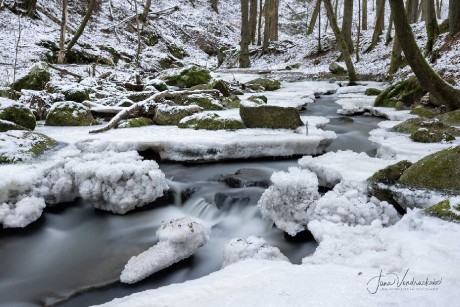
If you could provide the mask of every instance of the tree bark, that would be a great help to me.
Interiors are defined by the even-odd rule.
[[[60,37],[59,48],[59,52],[57,62],[59,64],[63,64],[65,61],[65,40],[66,34],[67,18],[68,0],[63,0],[62,15],[61,24]]]
[[[435,7],[434,0],[425,0],[426,12],[426,19],[425,23],[427,35],[427,43],[425,49],[425,51],[427,54],[432,52],[435,42],[439,34],[439,27],[437,21]]]
[[[138,13],[138,11],[137,0],[134,0],[135,21],[136,23],[137,40],[136,57],[136,63],[139,68],[140,64],[140,60],[141,44],[141,36],[140,23],[140,19]]]
[[[270,32],[270,41],[277,41],[278,39],[278,33],[279,13],[279,0],[272,0],[272,6],[270,10],[270,16],[272,20],[270,24],[271,25]]]
[[[67,46],[66,53],[69,53],[80,37],[83,33],[88,22],[91,16],[95,4],[95,0],[90,0],[86,13],[82,22],[76,32],[74,36]]]
[[[249,18],[250,32],[251,43],[254,44],[256,43],[257,21],[257,17],[258,9],[257,7],[258,5],[258,0],[250,0]]]
[[[249,0],[241,0],[241,28],[240,55],[239,60],[240,68],[246,68],[250,67],[249,50],[249,46],[251,38],[250,37],[249,14]]]
[[[151,0],[146,0],[146,4],[145,4],[143,12],[139,19],[144,23],[148,20],[148,17],[151,6]]]
[[[368,4],[367,0],[362,0],[362,30],[367,30],[368,28]]]
[[[396,73],[399,69],[401,66],[403,62],[402,51],[397,35],[395,35],[393,42],[393,46],[390,64],[389,70],[389,74],[392,75]],[[407,0],[406,3],[406,16],[410,16],[411,14],[413,0]],[[393,14],[391,11],[391,19],[393,19]]]
[[[392,39],[391,31],[392,33],[393,19],[393,15],[394,14],[390,13],[390,17],[388,26],[386,36],[385,44],[388,46]]]
[[[417,22],[418,20],[418,14],[419,0],[410,0],[410,23],[412,24]]]
[[[447,106],[450,109],[458,109],[460,106],[460,91],[456,89],[443,80],[430,66],[425,59],[417,45],[406,16],[402,0],[390,0],[390,4],[394,17],[395,30],[403,51],[408,62],[414,73],[424,88],[429,91],[434,103]]]
[[[460,1],[458,0],[450,0],[449,3],[449,34],[450,36],[454,36],[458,33],[460,32]]]
[[[262,25],[263,7],[263,0],[260,0],[259,3],[259,8],[258,25],[258,31],[257,44],[259,47],[262,43]]]
[[[349,52],[353,54],[353,47],[352,34],[353,12],[353,4],[354,0],[344,0],[343,18],[342,21],[342,34],[345,41],[348,47]]]
[[[338,26],[337,21],[334,15],[334,11],[330,0],[323,0],[325,5],[328,18],[336,38],[338,44],[340,49],[348,71],[349,79],[350,84],[354,84],[358,80],[353,63],[350,56],[347,45]]]
[[[379,3],[377,10],[377,15],[372,39],[371,44],[367,49],[366,52],[368,52],[374,49],[377,44],[379,40],[380,35],[383,33],[384,26],[385,8],[385,0],[380,0]]]
[[[321,4],[321,0],[316,0],[315,6],[311,17],[309,25],[307,31],[307,35],[311,35],[313,33],[314,29],[320,9]]]
[[[441,19],[441,15],[442,3],[440,0],[436,0],[436,14],[438,15],[436,15],[438,19]]]

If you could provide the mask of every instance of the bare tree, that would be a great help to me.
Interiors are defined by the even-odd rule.
[[[342,34],[345,41],[348,47],[349,52],[352,53],[354,48],[353,49],[352,34],[353,10],[353,0],[344,0],[343,18],[342,21]]]
[[[367,30],[368,28],[368,1],[366,0],[362,0],[362,30]]]
[[[63,64],[65,61],[65,41],[66,35],[67,21],[68,1],[69,0],[63,0],[62,3],[62,9],[61,28],[60,33],[59,50],[57,62],[59,64]]]
[[[260,0],[259,3],[259,8],[258,25],[258,33],[257,44],[259,47],[262,43],[262,25],[263,7],[263,0]]]
[[[388,26],[386,34],[385,44],[388,45],[389,45],[392,39],[392,35],[391,35],[393,23],[393,16],[390,12],[390,17]]]
[[[453,36],[460,32],[460,1],[458,0],[450,0],[449,3],[449,33],[452,37]]]
[[[241,28],[240,55],[239,60],[240,68],[246,68],[250,67],[249,50],[249,46],[251,38],[250,36],[249,17],[249,0],[241,0]]]
[[[92,14],[95,4],[95,0],[90,0],[86,13],[81,23],[74,36],[67,46],[66,53],[68,54],[77,42],[80,37],[83,33],[88,22]]]
[[[410,17],[409,19],[411,24],[414,23],[416,23],[418,20],[418,16],[419,0],[409,0],[409,3],[411,4],[408,4],[410,12]]]
[[[265,3],[264,13],[265,23],[264,29],[263,48],[264,52],[267,51],[268,46],[270,41],[276,41],[278,38],[278,18],[279,0],[266,0]]]
[[[254,44],[256,43],[257,20],[258,6],[258,0],[250,0],[249,18],[250,32],[251,43]]]
[[[143,12],[141,16],[140,17],[140,22],[141,20],[144,24],[147,21],[151,6],[151,0],[146,0],[146,4],[145,4]]]
[[[374,49],[377,44],[379,40],[379,38],[383,31],[384,27],[385,6],[385,0],[380,0],[379,3],[377,10],[377,14],[376,19],[375,26],[372,39],[371,44],[366,50],[365,52],[368,52]]]
[[[134,0],[135,21],[136,25],[137,39],[136,58],[136,62],[137,66],[140,66],[140,61],[141,43],[141,36],[140,23],[140,19],[138,13],[138,11],[137,0]]]
[[[22,32],[22,28],[21,17],[22,16],[18,15],[18,35],[15,44],[15,56],[13,66],[13,84],[16,80],[16,76],[18,57],[19,49],[21,38]]]
[[[311,35],[312,34],[320,11],[321,1],[322,0],[316,0],[315,5],[310,21],[307,31],[307,35]]]
[[[425,0],[426,12],[426,18],[425,23],[427,35],[427,43],[425,49],[425,51],[427,54],[432,52],[435,42],[439,34],[439,28],[436,15],[435,6],[434,0]]]
[[[444,105],[451,109],[456,109],[460,108],[460,91],[456,89],[442,79],[430,66],[425,59],[416,42],[404,10],[404,5],[402,0],[390,0],[390,6],[394,16],[394,22],[396,33],[407,61],[415,74],[421,85],[429,92],[433,102],[439,105]]]

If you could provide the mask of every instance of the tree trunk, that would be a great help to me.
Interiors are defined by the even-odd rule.
[[[460,1],[458,0],[450,0],[449,3],[449,32],[450,36],[453,36],[460,32]]]
[[[250,33],[251,43],[254,44],[256,43],[257,20],[257,18],[258,9],[257,8],[258,4],[258,0],[250,0],[249,19],[250,29]]]
[[[211,7],[213,10],[214,11],[217,13],[219,13],[218,6],[218,0],[211,0]]]
[[[362,0],[362,30],[367,30],[368,28],[368,8],[368,4],[367,0]]]
[[[393,19],[393,15],[394,14],[390,13],[390,17],[388,26],[386,36],[385,44],[388,46],[392,39],[391,31],[392,33]]]
[[[354,0],[344,0],[343,18],[342,21],[342,34],[345,41],[348,47],[349,52],[352,53],[353,51],[352,33],[353,13],[353,4]]]
[[[307,32],[307,35],[311,35],[313,33],[314,29],[320,9],[321,4],[321,0],[316,0],[316,1],[313,13],[312,14]]]
[[[402,51],[397,35],[395,35],[393,42],[393,46],[390,64],[389,70],[389,74],[392,75],[396,73],[399,69],[401,66],[403,62]],[[406,16],[410,16],[411,13],[413,0],[407,0],[406,3]],[[393,14],[391,11],[391,18],[393,21]],[[391,22],[394,23],[394,21]]]
[[[136,58],[136,63],[139,68],[140,65],[140,58],[141,46],[140,19],[138,13],[137,0],[134,0],[135,19],[136,25],[137,39]]]
[[[271,12],[271,16],[273,20],[274,21],[270,24],[272,25],[271,32],[271,41],[278,41],[278,37],[279,17],[279,0],[273,0],[273,7]]]
[[[250,39],[249,12],[249,0],[241,0],[241,36],[240,49],[241,49],[239,58],[240,68],[246,68],[250,67],[249,50]]]
[[[146,2],[142,15],[140,17],[140,22],[141,20],[144,24],[147,20],[148,16],[151,6],[151,0],[146,0]]]
[[[358,19],[357,34],[356,51],[356,62],[358,62],[360,61],[359,54],[360,36],[361,34],[361,0],[358,0]]]
[[[436,13],[437,19],[441,19],[441,14],[442,2],[440,0],[436,0]]]
[[[257,44],[259,47],[262,43],[262,23],[263,5],[263,0],[260,0],[259,3],[259,9],[258,26],[258,33]]]
[[[337,21],[334,15],[333,6],[332,8],[331,0],[323,0],[325,5],[328,18],[332,29],[335,35],[337,42],[342,53],[342,56],[345,62],[349,76],[349,80],[350,84],[354,84],[358,80],[353,63],[350,56],[347,45],[338,26]]]
[[[377,15],[372,39],[371,44],[367,49],[366,52],[368,52],[374,49],[377,44],[379,40],[379,38],[383,31],[384,27],[385,6],[385,0],[380,0],[379,3],[377,10]]]
[[[425,0],[426,12],[426,19],[425,23],[427,34],[427,42],[426,46],[425,51],[427,54],[432,52],[435,42],[439,34],[439,27],[437,21],[435,7],[434,0]]]
[[[76,32],[74,36],[67,46],[66,53],[69,53],[80,37],[83,33],[88,22],[91,16],[92,12],[94,8],[95,0],[90,0],[86,13],[82,22]]]
[[[34,17],[36,16],[36,12],[37,0],[16,0],[14,3],[13,9],[18,12],[22,15],[26,15],[30,17]]]
[[[427,6],[426,4],[427,0],[421,0],[420,4],[421,8],[421,19],[422,21],[426,21],[427,17]]]
[[[66,35],[67,17],[68,0],[63,0],[62,14],[61,23],[60,37],[59,48],[59,52],[57,62],[59,64],[63,64],[65,61],[65,39]]]
[[[270,20],[269,12],[271,4],[273,0],[265,0],[264,9],[264,26],[263,45],[263,52],[267,51],[270,40],[271,18]]]
[[[430,92],[430,95],[436,104],[446,106],[450,109],[456,109],[460,108],[460,91],[454,88],[446,82],[432,69],[423,56],[417,45],[406,16],[402,0],[390,0],[390,4],[394,17],[395,28],[401,47],[410,66],[423,87]]]
[[[419,0],[410,0],[410,23],[412,24],[417,22],[418,20],[418,14]]]

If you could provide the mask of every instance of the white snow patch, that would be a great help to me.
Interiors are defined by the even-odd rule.
[[[37,220],[41,216],[42,212],[46,205],[43,198],[31,197],[26,197],[15,203],[4,203],[0,205],[0,222],[4,228],[22,228]]]

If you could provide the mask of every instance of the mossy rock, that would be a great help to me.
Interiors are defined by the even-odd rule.
[[[45,86],[50,80],[50,74],[48,66],[45,62],[38,62],[30,67],[26,75],[23,76],[11,84],[11,88],[17,91],[21,91],[22,89],[37,90],[43,90]]]
[[[428,215],[437,217],[446,220],[451,221],[460,222],[460,215],[453,211],[453,210],[460,211],[460,203],[455,206],[451,206],[451,204],[450,200],[444,200],[435,205],[424,210],[424,212]]]
[[[141,32],[141,36],[143,40],[147,46],[154,46],[158,43],[161,38],[162,37],[155,32],[149,31],[145,31],[145,30]]]
[[[377,96],[381,94],[382,92],[382,90],[374,88],[368,88],[367,90],[366,88],[365,95],[370,96]]]
[[[329,70],[332,74],[343,75],[347,73],[347,69],[338,63],[336,62],[334,62],[329,65]]]
[[[250,88],[254,85],[263,87],[266,91],[273,91],[277,90],[281,88],[281,82],[277,80],[266,78],[257,78],[246,83],[246,86]]]
[[[393,127],[393,131],[405,133],[413,134],[421,129],[426,129],[431,132],[435,132],[448,133],[454,136],[460,136],[460,130],[453,127],[448,126],[440,122],[436,119],[412,118],[401,123]]]
[[[249,97],[248,96],[247,100],[253,102],[258,103],[256,104],[260,104],[260,100],[261,101],[265,104],[268,102],[268,98],[266,96],[262,95],[253,95]]]
[[[1,98],[5,98],[13,100],[17,100],[20,98],[21,94],[21,93],[16,91],[9,87],[0,87],[0,96]]]
[[[144,117],[138,117],[136,118],[132,118],[124,121],[120,124],[119,124],[117,128],[137,128],[142,127],[149,126],[154,124],[152,120],[148,118]]]
[[[230,89],[230,85],[229,83],[225,81],[220,79],[216,79],[211,82],[211,88],[217,90],[221,92],[224,97],[229,97],[231,94]]]
[[[4,132],[12,130],[30,130],[26,128],[9,121],[3,120],[0,119],[0,132]]]
[[[205,90],[210,90],[212,89],[212,85],[210,84],[199,84],[201,85],[197,85],[190,88],[191,91],[200,90],[200,91]]]
[[[408,79],[394,84],[390,86],[377,96],[375,103],[375,106],[380,107],[394,107],[398,102],[402,102],[405,106],[409,107],[421,98],[427,93],[420,84],[418,80],[414,77]]]
[[[114,106],[121,107],[129,107],[133,105],[135,103],[132,100],[125,98],[123,99]]]
[[[293,107],[284,107],[269,105],[259,105],[249,102],[249,103],[240,103],[240,115],[245,126],[249,128],[259,128],[282,129],[294,129],[303,124],[300,118],[299,111]]]
[[[295,63],[297,64],[294,64],[286,66],[286,68],[284,69],[289,70],[299,69],[301,65],[300,63]]]
[[[263,92],[267,90],[261,85],[259,84],[248,84],[247,83],[246,88],[252,91],[253,92]]]
[[[91,112],[88,108],[81,104],[74,102],[68,101],[66,102],[58,102],[54,104],[47,115],[45,124],[49,126],[89,126],[93,124],[95,120]]]
[[[59,93],[63,95],[67,101],[81,102],[85,101],[90,100],[89,92],[88,88],[79,84],[73,84],[58,82],[49,82],[46,86],[47,91],[50,93]]]
[[[178,59],[182,59],[189,55],[181,48],[174,44],[169,44],[168,43],[167,48],[171,55]]]
[[[428,189],[439,189],[455,191],[459,192],[460,190],[460,169],[460,146],[440,151],[430,155],[420,160],[407,169],[398,182]]]
[[[157,93],[156,89],[155,91],[149,91],[135,92],[131,92],[124,97],[134,102],[140,102],[149,98]]]
[[[12,100],[4,98],[0,98],[0,119],[12,122],[18,125],[26,128],[32,130],[34,130],[36,126],[36,118],[33,113],[32,110],[25,106]]]
[[[191,128],[195,129],[216,130],[236,130],[245,128],[244,124],[240,121],[235,119],[227,118],[222,118],[216,114],[212,113],[205,114],[196,114],[185,118],[181,120],[179,124],[179,128]]]
[[[193,95],[189,95],[186,99],[181,102],[181,104],[186,105],[196,105],[204,109],[205,110],[223,110],[224,108],[220,103],[220,102],[216,100],[209,96],[201,94],[191,94]]]
[[[460,110],[456,110],[444,114],[438,115],[436,117],[439,121],[447,125],[456,126],[460,126]]]
[[[238,96],[232,94],[228,97],[226,97],[222,100],[223,106],[224,104],[226,108],[239,108],[241,101]]]
[[[0,133],[0,164],[4,164],[15,163],[31,159],[36,157],[57,144],[55,140],[43,134],[31,131],[9,130],[11,131]],[[2,145],[3,141],[9,145],[5,147]]]
[[[425,143],[449,142],[455,140],[455,137],[451,135],[451,134],[447,132],[443,132],[432,129],[430,129],[422,128],[417,131],[411,134],[411,138],[414,142]]]
[[[148,86],[152,86],[157,90],[161,92],[164,91],[168,90],[168,86],[167,85],[163,80],[157,79],[153,79],[146,82],[147,87]]]
[[[155,124],[160,125],[173,125],[177,126],[182,119],[189,116],[202,111],[202,108],[194,105],[188,106],[174,106],[162,105],[157,108],[156,113],[154,119]]]
[[[410,114],[417,115],[421,117],[428,118],[432,118],[436,116],[438,114],[436,110],[427,108],[423,106],[417,106],[411,110]]]
[[[409,107],[405,105],[402,101],[398,101],[397,103],[396,101],[395,107],[394,105],[395,110],[400,111],[405,110],[409,110]]]
[[[211,80],[211,75],[209,70],[191,65],[193,66],[188,66],[182,69],[174,71],[167,75],[162,78],[168,85],[189,88],[195,86],[195,85],[206,84]]]

